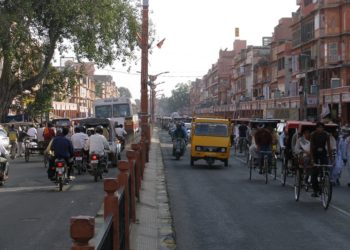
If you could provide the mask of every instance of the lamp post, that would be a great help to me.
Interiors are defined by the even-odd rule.
[[[156,91],[156,87],[161,84],[165,83],[166,82],[162,82],[157,84],[150,82],[150,101],[151,117],[151,122],[154,123],[155,121],[155,96],[157,92],[163,91],[164,90],[160,90]]]
[[[140,114],[141,120],[141,141],[144,143],[150,143],[150,129],[148,121],[148,96],[147,89],[148,67],[148,29],[149,23],[148,25],[149,0],[143,0],[142,19],[142,23],[141,46],[141,102],[141,110]],[[148,149],[146,153],[146,157],[148,160]]]
[[[161,82],[157,84],[155,84],[155,82],[160,75],[170,73],[169,71],[163,71],[165,72],[161,72],[155,75],[149,75],[149,80],[150,80],[149,84],[150,88],[150,102],[151,116],[151,120],[153,124],[154,122],[154,95],[153,93],[156,87],[161,84],[165,83],[166,82]]]

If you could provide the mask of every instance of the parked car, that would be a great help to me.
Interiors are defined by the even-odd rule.
[[[0,128],[0,140],[4,147],[7,149],[9,148],[9,139],[8,134],[5,129]]]

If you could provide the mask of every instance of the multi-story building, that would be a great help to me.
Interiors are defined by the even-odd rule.
[[[113,81],[113,77],[110,75],[94,75],[93,77],[95,82],[96,94],[96,98],[107,98],[116,97],[119,95],[118,90],[118,89],[115,82]]]
[[[294,63],[298,65],[298,71],[293,74],[293,78],[299,85],[299,89],[301,105],[301,118],[308,119],[320,119],[329,114],[333,120],[337,120],[341,117],[344,123],[349,123],[350,101],[350,32],[350,8],[349,1],[343,0],[321,0],[317,1],[305,0],[303,1],[298,1],[300,8],[293,16],[292,33],[293,31],[293,47],[292,54],[294,58]]]
[[[266,58],[270,53],[270,46],[249,46],[245,49],[243,49],[238,53],[236,54],[232,68],[233,72],[233,80],[232,84],[233,98],[235,103],[234,108],[234,112],[233,117],[250,117],[258,115],[254,112],[258,109],[256,106],[253,110],[252,102],[254,95],[254,87],[256,80],[256,75],[254,71],[257,65],[259,65],[262,59]]]
[[[84,64],[69,62],[71,66],[75,68],[76,72],[79,72],[77,77],[75,86],[70,92],[65,101],[58,102],[54,101],[53,104],[53,112],[53,116],[74,118],[79,117],[88,117],[92,115],[93,111],[92,106],[95,99],[95,93],[94,68],[94,63],[84,63]]]

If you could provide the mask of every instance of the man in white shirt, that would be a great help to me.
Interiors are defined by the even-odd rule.
[[[119,126],[115,128],[116,133],[118,137],[120,137],[124,139],[127,134],[127,133],[123,127],[123,126],[121,123]]]
[[[86,148],[86,145],[89,138],[87,134],[83,133],[79,127],[75,127],[74,132],[75,133],[71,136],[71,140],[73,145],[74,150],[79,150]]]
[[[110,150],[109,144],[107,140],[103,135],[103,130],[102,126],[97,126],[96,129],[96,133],[90,136],[87,143],[87,149],[89,150],[89,154],[91,154],[93,152],[101,156],[102,156],[105,154],[105,150]]]
[[[37,139],[37,130],[33,124],[31,124],[30,127],[27,132],[28,136],[32,139]]]
[[[44,135],[43,137],[44,129],[44,128],[42,124],[40,124],[39,128],[37,130],[37,139],[39,143],[43,142],[44,140]]]

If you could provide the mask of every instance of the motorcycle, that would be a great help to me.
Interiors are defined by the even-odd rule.
[[[178,160],[179,160],[182,155],[183,157],[185,150],[186,144],[184,139],[182,138],[175,138],[173,141],[173,156],[175,156],[177,161]]]
[[[64,159],[55,159],[54,167],[55,169],[55,175],[53,179],[58,185],[59,189],[59,191],[62,191],[63,189],[63,185],[66,183],[67,179],[66,163]]]
[[[7,158],[0,156],[0,185],[1,187],[8,178],[9,166],[9,164]]]
[[[102,174],[107,171],[107,160],[105,156],[100,156],[100,155],[95,153],[91,153],[90,156],[90,161],[89,165],[90,167],[88,170],[89,173],[94,176],[94,181],[97,182],[99,177],[101,180],[102,178]]]
[[[85,167],[84,151],[80,149],[76,149],[75,151],[74,149],[73,166],[76,170],[77,170],[79,175],[86,170]]]

